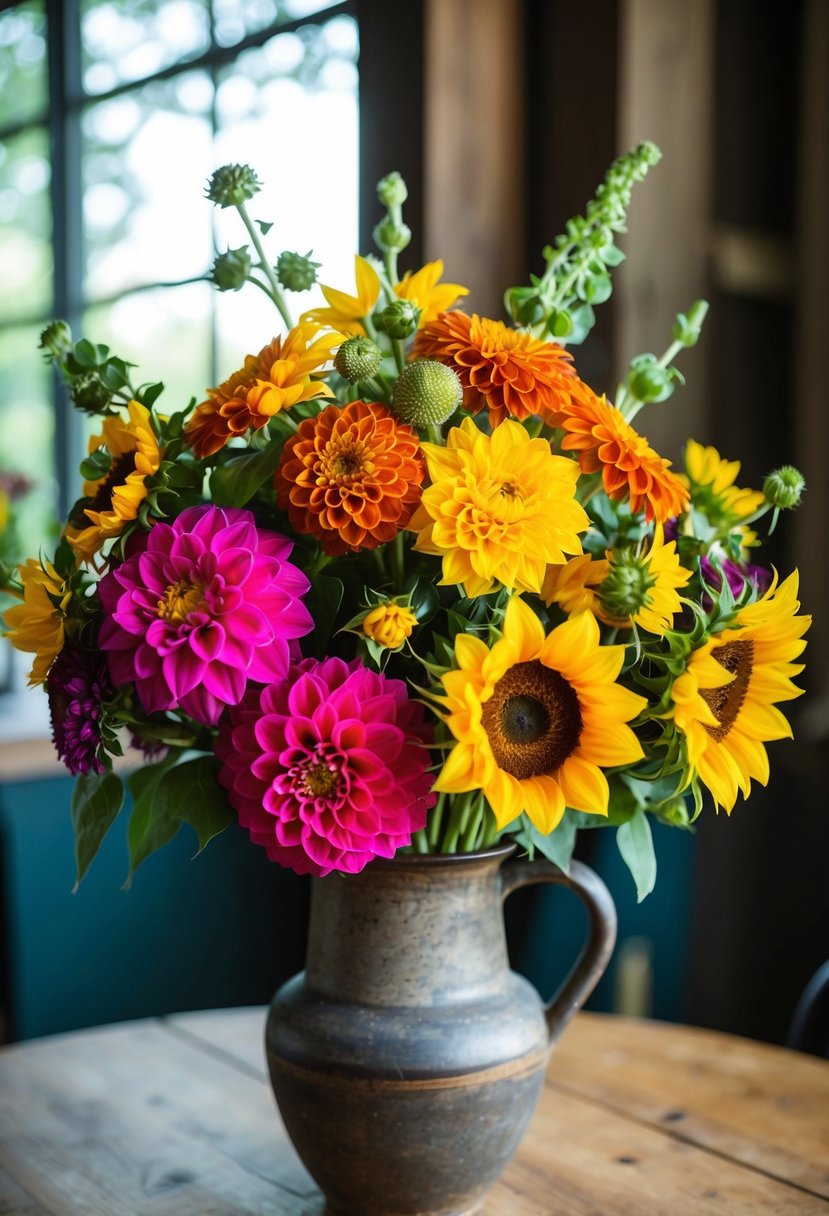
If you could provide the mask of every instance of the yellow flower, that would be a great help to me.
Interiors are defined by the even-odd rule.
[[[415,273],[407,272],[394,289],[399,298],[408,300],[421,309],[417,327],[435,320],[440,312],[446,311],[462,297],[468,295],[468,289],[456,283],[438,283],[445,267],[442,259],[428,263]]]
[[[456,740],[434,788],[452,794],[482,789],[501,829],[525,812],[540,831],[548,834],[558,825],[566,807],[606,816],[610,791],[603,768],[633,763],[642,757],[642,749],[628,723],[644,708],[646,700],[616,683],[624,658],[624,646],[600,646],[599,629],[594,617],[585,611],[560,625],[547,636],[533,611],[516,595],[507,606],[502,637],[490,648],[471,634],[458,634],[455,644],[456,669],[442,676],[447,724]]]
[[[740,790],[748,798],[752,778],[765,786],[769,775],[769,763],[764,743],[791,736],[791,727],[775,703],[796,698],[803,692],[791,682],[804,668],[794,661],[806,647],[802,637],[811,623],[811,617],[797,614],[798,575],[796,571],[780,585],[774,584],[761,599],[740,609],[733,622],[733,626],[712,637],[691,654],[685,670],[674,682],[672,715],[687,744],[688,768],[686,787],[695,776],[712,792],[716,806],[722,805],[729,814]]]
[[[762,492],[737,487],[734,483],[741,467],[740,462],[724,460],[713,446],[706,447],[691,439],[686,445],[685,458],[687,476],[682,479],[690,489],[694,508],[702,511],[710,522],[715,525],[735,523],[753,514],[765,501]]]
[[[597,591],[597,613],[606,623],[620,627],[629,627],[635,624],[652,633],[661,636],[672,626],[674,616],[682,610],[678,590],[686,586],[692,576],[691,572],[681,567],[674,540],[665,544],[663,526],[657,523],[650,547],[640,553],[608,550],[609,572]]]
[[[375,270],[367,260],[357,255],[355,259],[356,297],[321,284],[321,289],[329,307],[310,310],[301,317],[302,322],[312,321],[348,335],[364,335],[366,331],[362,323],[364,318],[370,317],[380,295],[380,280]]]
[[[589,525],[588,516],[574,497],[579,470],[574,461],[552,454],[546,439],[531,439],[522,425],[510,420],[502,422],[489,437],[478,429],[472,419],[465,419],[461,426],[450,430],[446,446],[422,443],[432,484],[423,494],[422,503],[408,526],[419,533],[414,549],[443,557],[442,584],[463,584],[466,596],[478,596],[493,590],[498,583],[509,589],[539,593],[547,565],[565,562],[565,554],[581,553],[579,536]]]
[[[417,623],[417,617],[409,607],[390,600],[376,606],[362,620],[362,629],[365,636],[383,647],[391,650],[399,648],[411,634]]]
[[[89,439],[89,453],[105,446],[112,458],[111,467],[102,479],[84,483],[84,497],[92,500],[84,509],[83,513],[91,523],[86,528],[70,523],[66,529],[66,536],[80,560],[89,561],[106,541],[119,535],[126,524],[137,518],[139,508],[147,494],[146,480],[158,470],[161,457],[157,441],[151,425],[149,411],[135,400],[129,402],[127,422],[119,416],[107,417],[103,423],[102,433]]]
[[[597,615],[601,615],[601,607],[598,600],[597,589],[610,572],[610,562],[605,559],[594,559],[587,553],[572,558],[562,565],[553,565],[548,568],[542,587],[541,596],[547,605],[558,604],[566,614],[571,616],[584,611],[590,611]]]
[[[51,562],[29,559],[18,568],[23,588],[23,603],[12,607],[5,614],[4,623],[9,641],[20,651],[35,654],[36,658],[29,676],[29,686],[44,683],[51,664],[63,648],[65,609],[72,595]]]

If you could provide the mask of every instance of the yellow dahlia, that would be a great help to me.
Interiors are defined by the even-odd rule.
[[[589,553],[570,558],[565,564],[548,566],[540,594],[547,605],[558,604],[569,617],[586,610],[600,616],[601,608],[597,594],[598,587],[610,573],[610,562],[605,559],[592,558]]]
[[[741,468],[740,462],[724,460],[713,446],[704,446],[691,439],[686,445],[685,460],[687,475],[683,480],[690,490],[694,508],[702,511],[710,522],[715,525],[737,523],[751,515],[765,502],[763,492],[738,487],[734,484]]]
[[[549,422],[569,403],[569,394],[577,379],[571,365],[571,355],[557,343],[542,341],[508,327],[501,322],[456,311],[440,313],[434,321],[427,322],[418,333],[413,348],[414,358],[433,359],[452,367],[459,376],[464,389],[463,404],[473,414],[487,407],[493,429],[507,417],[523,420],[536,414]]]
[[[361,623],[362,631],[365,636],[382,647],[393,650],[399,648],[411,634],[418,622],[416,615],[408,605],[392,600],[387,600],[377,605],[366,614]]]
[[[631,511],[636,512],[644,509],[648,521],[655,519],[662,522],[680,513],[688,497],[688,489],[670,469],[670,462],[657,454],[643,437],[634,430],[619,411],[579,382],[579,387],[567,408],[561,412],[555,423],[565,431],[561,449],[576,452],[582,469],[586,473],[601,473],[605,491],[611,499],[622,499],[629,495]]]
[[[740,791],[748,798],[752,779],[766,785],[770,768],[764,743],[791,736],[791,727],[775,703],[796,698],[802,693],[791,680],[803,670],[802,664],[794,662],[806,647],[802,637],[811,623],[811,617],[798,614],[798,576],[796,571],[781,584],[773,584],[761,599],[740,609],[731,627],[712,637],[690,655],[685,671],[673,682],[671,715],[686,741],[689,771],[686,785],[696,776],[712,792],[716,806],[722,805],[729,814]]]
[[[442,259],[428,263],[415,273],[407,272],[394,289],[396,295],[401,299],[409,300],[421,310],[418,322],[419,327],[436,319],[439,313],[447,310],[462,297],[468,295],[468,289],[458,284],[438,282],[445,268]]]
[[[598,615],[608,624],[625,627],[635,624],[651,633],[661,636],[672,627],[673,619],[682,607],[678,591],[687,585],[693,574],[681,566],[675,541],[665,543],[662,525],[657,523],[651,543],[637,552],[608,551],[609,570],[606,578],[598,589],[597,600]]]
[[[546,638],[540,620],[520,598],[514,595],[507,606],[502,637],[490,648],[473,635],[458,634],[455,645],[456,668],[442,676],[447,723],[456,741],[434,787],[441,792],[460,793],[482,789],[501,829],[525,812],[543,834],[554,830],[567,807],[606,816],[610,791],[603,768],[633,763],[642,757],[641,747],[628,723],[646,705],[646,700],[616,683],[624,658],[624,646],[600,646],[599,629],[594,617],[585,611],[558,626]]]
[[[319,327],[311,322],[296,326],[284,338],[277,337],[256,355],[246,356],[245,365],[219,386],[208,390],[208,399],[199,405],[185,428],[184,438],[200,459],[219,451],[230,439],[263,428],[275,414],[301,402],[334,395],[327,385],[315,376],[332,357],[332,349],[341,343],[341,335],[332,332],[319,336]]]
[[[380,295],[380,281],[376,271],[367,260],[357,255],[355,259],[355,273],[357,293],[354,297],[330,287],[320,286],[329,307],[313,309],[302,315],[301,322],[309,321],[337,330],[340,334],[363,335],[367,332],[362,322],[371,315]]]
[[[539,593],[547,565],[564,562],[565,555],[582,552],[578,533],[585,531],[590,521],[575,497],[578,468],[574,461],[552,454],[547,440],[530,438],[526,430],[517,422],[505,421],[490,436],[482,433],[468,417],[459,428],[451,428],[445,446],[422,444],[432,485],[423,493],[421,505],[408,526],[419,533],[414,549],[443,557],[442,584],[463,584],[467,596],[486,594],[499,583],[509,589]]]
[[[51,664],[63,648],[65,611],[71,596],[66,584],[50,562],[29,559],[18,570],[23,589],[23,603],[15,605],[5,612],[4,623],[8,638],[14,647],[23,652],[33,653],[36,657],[28,679],[29,685],[33,686],[44,682]]]
[[[151,424],[149,411],[135,400],[129,403],[127,421],[119,416],[106,417],[101,434],[89,439],[89,453],[105,447],[113,460],[105,476],[95,481],[86,481],[83,488],[84,498],[90,501],[84,504],[82,514],[90,522],[86,525],[69,522],[65,534],[80,560],[89,561],[105,542],[119,535],[127,523],[137,518],[139,508],[147,495],[146,480],[157,472],[161,458],[158,443]]]

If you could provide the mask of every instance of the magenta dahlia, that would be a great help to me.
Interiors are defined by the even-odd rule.
[[[427,746],[432,740],[431,728],[424,722],[423,706],[408,699],[405,683],[367,669],[360,661],[329,658],[321,662],[305,660],[292,669],[285,682],[249,691],[242,703],[223,720],[216,751],[222,765],[220,776],[241,823],[272,860],[303,874],[356,873],[376,856],[388,858],[411,841],[411,834],[425,826],[427,810],[434,804]]]
[[[310,588],[306,576],[287,560],[293,545],[280,534],[259,529],[248,510],[201,506],[187,509],[170,524],[156,523],[141,548],[103,578],[98,588],[106,617],[100,631],[100,647],[107,652],[110,672],[116,687],[134,682],[139,699],[147,713],[179,708],[206,726],[215,723],[226,705],[235,705],[243,698],[248,681],[267,683],[284,680],[290,661],[290,643],[312,629],[312,618],[300,597]]]
[[[113,695],[106,662],[100,654],[89,652],[68,638],[49,670],[46,681],[53,741],[59,756],[72,775],[84,775],[92,771],[102,773],[106,769],[101,760],[101,716],[103,703]]]

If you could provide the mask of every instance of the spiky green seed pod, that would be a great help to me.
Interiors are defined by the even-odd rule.
[[[261,184],[254,170],[249,165],[229,164],[220,167],[213,173],[207,184],[206,197],[222,208],[233,206],[240,206],[252,198],[261,188]]]
[[[54,358],[60,359],[63,355],[71,351],[73,344],[71,331],[68,323],[61,319],[56,319],[49,323],[41,333],[39,347],[46,352],[47,359]]]
[[[391,405],[394,412],[402,421],[420,429],[430,425],[440,425],[454,413],[461,401],[463,389],[459,378],[453,369],[433,360],[419,360],[405,368],[396,382],[392,394]]]
[[[767,476],[763,486],[763,493],[767,502],[774,507],[780,509],[791,509],[797,507],[800,503],[805,486],[805,480],[801,473],[794,466],[783,466]]]
[[[83,412],[92,415],[100,414],[107,409],[111,400],[111,394],[96,372],[92,371],[78,376],[73,383],[71,390],[71,397],[75,406]]]
[[[610,617],[620,620],[631,618],[642,608],[648,605],[650,598],[648,593],[654,582],[653,578],[634,553],[628,555],[620,554],[614,556],[610,573],[598,587],[597,592],[602,606]]]
[[[409,300],[401,299],[393,302],[385,307],[380,314],[379,323],[384,332],[391,338],[401,340],[413,335],[417,328],[421,310]]]
[[[317,271],[321,264],[311,260],[312,249],[305,255],[301,255],[295,252],[285,251],[280,254],[276,264],[276,270],[277,278],[281,286],[288,290],[298,292],[310,289],[317,281]]]
[[[377,194],[380,202],[388,208],[395,206],[401,206],[408,196],[407,185],[398,171],[392,171],[377,183]]]
[[[350,383],[356,383],[370,379],[378,372],[382,361],[382,353],[375,343],[369,338],[361,336],[353,336],[341,344],[333,360],[335,369]]]
[[[229,249],[224,253],[218,255],[215,259],[212,271],[212,281],[220,291],[232,290],[237,291],[241,289],[246,282],[252,266],[252,262],[246,245],[236,249]]]

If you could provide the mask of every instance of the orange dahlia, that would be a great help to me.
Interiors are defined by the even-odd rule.
[[[218,451],[232,438],[264,427],[275,414],[300,402],[333,395],[328,386],[313,376],[332,356],[332,348],[341,344],[342,336],[333,332],[318,336],[319,328],[315,323],[300,323],[284,337],[277,337],[256,355],[248,355],[243,366],[217,388],[208,389],[208,400],[199,405],[185,428],[184,437],[198,458],[204,458]]]
[[[463,404],[473,414],[486,406],[493,428],[508,416],[520,421],[537,414],[548,421],[569,405],[571,387],[579,381],[572,368],[570,354],[559,344],[543,341],[509,328],[501,322],[453,311],[440,313],[435,320],[424,324],[414,342],[413,357],[437,360],[453,368],[459,376],[464,389]]]
[[[302,422],[296,434],[286,442],[276,480],[279,504],[288,511],[292,526],[300,533],[313,535],[319,540],[325,553],[334,556],[363,549],[372,549],[393,539],[407,524],[420,500],[425,467],[417,436],[410,426],[399,423],[385,405],[357,400],[342,408],[332,404],[315,417]]]
[[[629,493],[631,510],[636,513],[644,507],[646,520],[663,522],[680,513],[689,497],[688,489],[670,469],[670,462],[656,453],[644,438],[629,425],[619,410],[594,394],[584,383],[579,381],[578,388],[555,422],[565,431],[562,450],[577,452],[581,470],[586,473],[601,472],[604,488],[611,499],[622,499]]]

